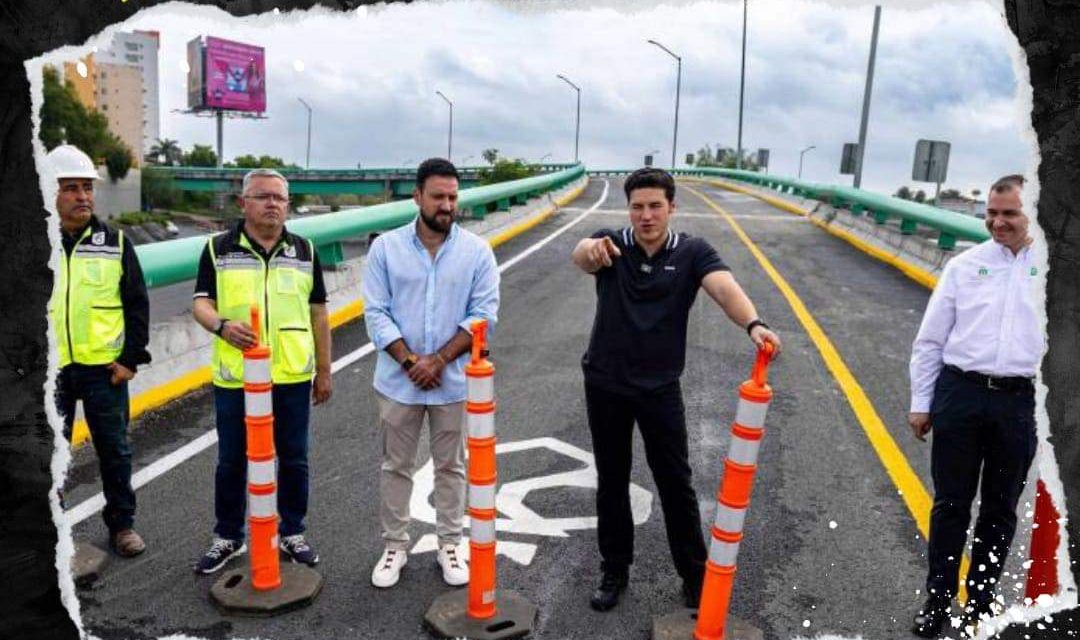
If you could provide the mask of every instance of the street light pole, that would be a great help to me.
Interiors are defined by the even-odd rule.
[[[581,91],[579,87],[560,73],[556,76],[561,79],[572,87],[576,92],[576,106],[575,129],[574,160],[576,164],[578,161],[580,122],[580,103]]]
[[[736,163],[736,169],[742,169],[742,159],[743,153],[742,140],[744,102],[745,76],[746,40],[747,24],[747,4],[748,0],[744,0],[744,6],[742,30],[742,48],[740,78],[739,105],[738,116],[738,129]]]
[[[451,100],[445,96],[442,92],[437,90],[436,94],[440,96],[445,101],[446,101],[449,107],[449,122],[448,145],[447,161],[452,159],[452,146],[453,124],[453,104]]]
[[[877,44],[881,12],[881,6],[876,4],[875,9],[867,76],[866,80],[860,126],[858,146],[856,150],[855,169],[853,187],[859,188],[861,183],[870,105]]]
[[[673,170],[676,165],[676,156],[678,125],[679,107],[681,88],[681,57],[676,54],[663,45],[656,41],[650,39],[647,42],[660,48],[673,57],[677,63],[677,80],[675,104],[674,131],[673,136],[671,165]]]
[[[311,130],[312,110],[311,106],[305,101],[301,97],[296,98],[300,101],[307,110],[308,114],[307,125],[307,144],[305,169],[310,169]]]
[[[799,158],[799,164],[797,177],[801,180],[801,176],[803,165],[803,157],[805,153],[816,148],[816,145],[810,145],[800,151]]]

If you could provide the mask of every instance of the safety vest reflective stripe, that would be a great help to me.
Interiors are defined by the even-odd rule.
[[[310,312],[309,297],[314,284],[313,267],[314,246],[307,240],[307,259],[284,255],[284,250],[295,252],[295,246],[277,247],[267,263],[255,253],[246,237],[241,233],[239,243],[247,253],[233,251],[219,255],[215,242],[220,236],[209,239],[211,257],[215,265],[217,292],[217,310],[220,317],[230,321],[247,322],[252,304],[259,306],[262,321],[261,333],[271,348],[270,377],[275,384],[310,381],[315,371],[315,348]],[[232,388],[240,387],[243,376],[243,357],[240,351],[219,337],[213,343],[212,368],[214,385]]]
[[[69,257],[63,250],[58,278],[50,304],[50,309],[58,347],[61,368],[73,362],[90,365],[107,364],[114,361],[121,353],[124,343],[125,330],[120,285],[123,272],[122,264],[123,230],[114,235],[116,245],[109,244],[109,234],[104,231],[94,231],[88,224]]]

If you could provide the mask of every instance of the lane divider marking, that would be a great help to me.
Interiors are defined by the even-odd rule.
[[[690,187],[685,187],[720,215],[731,227],[783,295],[818,350],[827,367],[840,387],[857,419],[915,521],[921,534],[928,539],[929,533],[929,518],[933,500],[881,419],[871,401],[831,341],[794,290],[730,214],[702,193]],[[966,552],[961,562],[959,599],[966,602],[964,582],[968,569],[969,561]]]

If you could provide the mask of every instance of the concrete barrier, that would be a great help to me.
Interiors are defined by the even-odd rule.
[[[213,336],[201,327],[188,312],[151,324],[149,348],[152,358],[151,364],[140,367],[137,376],[129,385],[132,425],[139,415],[168,403],[209,384],[211,380],[209,364]],[[583,177],[556,191],[548,192],[521,205],[512,206],[509,210],[489,214],[479,221],[463,217],[462,224],[471,231],[486,238],[493,246],[497,246],[541,223],[583,192],[589,178]],[[363,313],[362,278],[365,257],[358,257],[325,269],[323,274],[328,296],[331,326],[335,328],[359,318]],[[74,426],[72,445],[77,446],[87,441],[90,433],[80,416]]]

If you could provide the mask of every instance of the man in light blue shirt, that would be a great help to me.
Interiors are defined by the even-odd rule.
[[[380,475],[380,517],[385,548],[372,573],[372,584],[385,589],[397,583],[407,558],[409,509],[418,442],[425,414],[429,424],[431,450],[435,472],[434,489],[439,547],[437,558],[445,582],[455,587],[468,582],[468,571],[458,552],[462,529],[466,489],[464,435],[466,387],[463,356],[472,348],[471,324],[483,318],[494,327],[499,301],[499,276],[492,250],[485,240],[453,223],[457,212],[458,176],[455,166],[445,159],[433,158],[420,163],[413,197],[421,213],[413,222],[376,238],[368,253],[363,280],[366,329],[378,352],[374,383],[378,401],[384,455]]]

